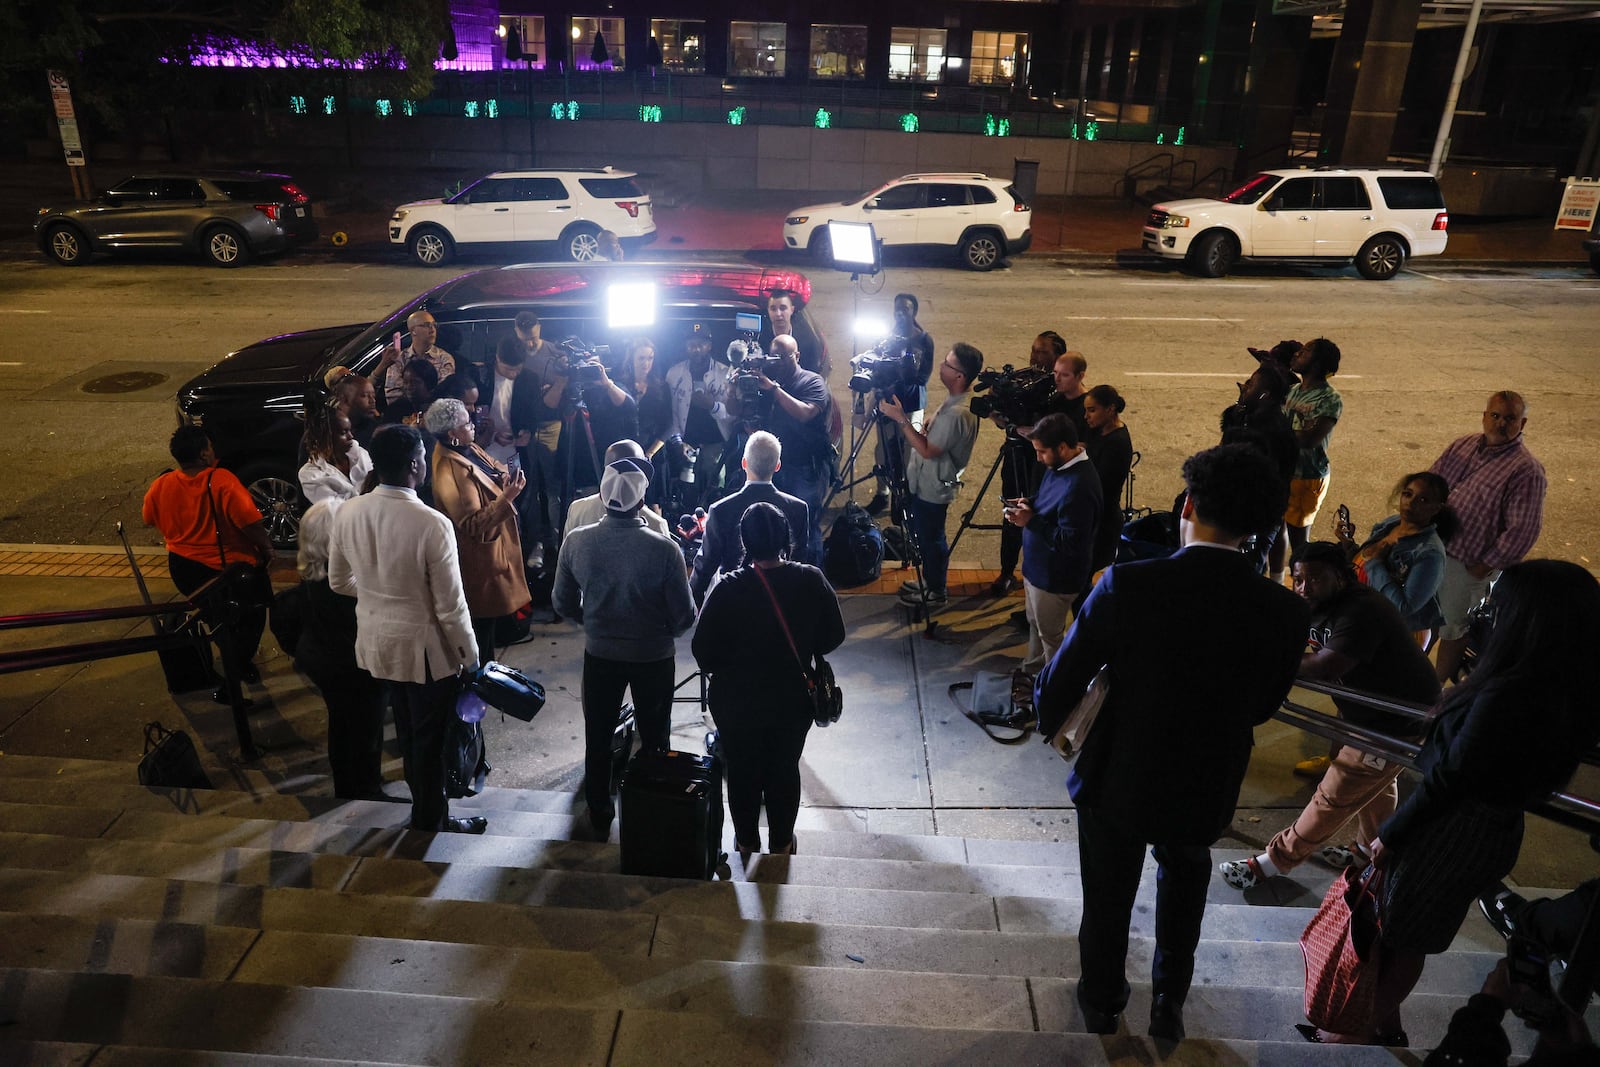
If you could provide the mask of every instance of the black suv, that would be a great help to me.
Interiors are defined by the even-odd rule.
[[[177,391],[178,420],[205,426],[222,466],[235,472],[249,488],[266,518],[276,544],[293,544],[303,506],[297,479],[305,404],[323,397],[322,376],[337,365],[370,375],[396,332],[409,344],[406,318],[417,309],[431,312],[439,324],[437,344],[455,357],[458,369],[492,368],[496,346],[510,332],[515,314],[529,309],[540,315],[543,337],[556,343],[574,335],[595,346],[608,345],[620,356],[624,340],[643,334],[655,340],[664,367],[682,356],[684,341],[697,322],[711,332],[716,353],[734,338],[735,313],[764,315],[767,294],[774,289],[792,290],[808,302],[812,286],[803,273],[735,264],[689,263],[668,265],[619,263],[576,266],[511,266],[463,274],[413,298],[374,323],[334,326],[268,338],[232,353]],[[607,295],[614,284],[654,284],[656,320],[654,325],[613,329],[607,325]]]
[[[40,249],[61,265],[74,266],[86,262],[93,253],[158,249],[178,249],[200,253],[208,262],[221,267],[237,267],[255,256],[278,252],[317,239],[318,228],[311,199],[290,176],[270,172],[149,172],[132,175],[89,202],[62,203],[39,208],[34,228]]]

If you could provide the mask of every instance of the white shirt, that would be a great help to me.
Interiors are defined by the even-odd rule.
[[[504,377],[496,371],[494,380],[490,411],[496,431],[509,431],[511,427],[510,409],[515,379]],[[491,456],[503,464],[517,452],[514,444],[499,445],[495,443],[491,436],[490,440],[476,442],[480,447]]]
[[[563,539],[579,527],[598,523],[607,510],[600,499],[600,494],[596,493],[572,501],[569,507],[562,534]],[[670,536],[669,527],[665,518],[648,507],[641,507],[639,514],[646,526],[666,536]]]
[[[359,495],[361,486],[372,469],[371,457],[359,443],[352,443],[350,455],[350,470],[348,475],[326,459],[319,457],[308,460],[300,469],[298,476],[302,492],[312,505],[324,500],[349,500]]]
[[[333,531],[329,546],[328,579],[333,591],[357,598],[356,663],[377,678],[414,684],[448,677],[464,666],[477,666],[477,647],[461,580],[454,529],[448,517],[422,503],[413,490],[385,485],[341,505],[333,518]]]

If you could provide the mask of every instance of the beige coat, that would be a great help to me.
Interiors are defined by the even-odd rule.
[[[440,442],[434,447],[432,485],[435,506],[449,518],[455,530],[463,588],[472,618],[491,618],[512,614],[530,602],[514,504],[473,462]],[[504,468],[474,445],[480,459],[497,468]]]

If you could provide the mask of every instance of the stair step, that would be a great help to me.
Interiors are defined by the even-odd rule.
[[[229,1053],[258,1053],[303,1061],[321,1059],[393,1063],[471,1063],[489,1067],[521,1067],[534,1062],[600,1066],[607,1063],[618,1017],[616,1011],[534,1006],[507,1000],[486,1001],[323,988],[287,988],[246,983],[24,969],[0,970],[0,1017],[11,1019],[7,1039],[55,1042],[84,1042]]]

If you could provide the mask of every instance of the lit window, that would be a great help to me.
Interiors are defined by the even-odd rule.
[[[533,69],[545,69],[548,56],[546,42],[545,19],[541,16],[508,16],[501,19],[507,31],[505,37],[501,38],[502,46],[509,52],[511,36],[515,32],[519,58],[513,60],[507,54],[507,62],[514,67],[529,65]]]
[[[972,50],[969,81],[974,84],[988,84],[1022,86],[1026,83],[1028,56],[1028,35],[1024,33],[976,31],[972,34]]]
[[[947,30],[906,27],[891,27],[889,62],[890,79],[915,81],[936,82],[941,80],[946,50]]]
[[[701,74],[705,72],[704,44],[706,36],[705,23],[701,21],[654,19],[650,23],[652,36],[660,53],[659,66],[676,73]]]
[[[624,18],[580,17],[575,16],[570,20],[572,36],[571,56],[574,67],[580,70],[623,70],[626,65],[624,41]]]
[[[817,24],[811,26],[809,62],[811,77],[829,79],[860,79],[865,77],[867,41],[867,27],[863,25],[839,25]]]
[[[780,22],[764,23],[735,21],[730,24],[730,56],[729,73],[735,76],[782,77],[786,71],[786,24]]]

